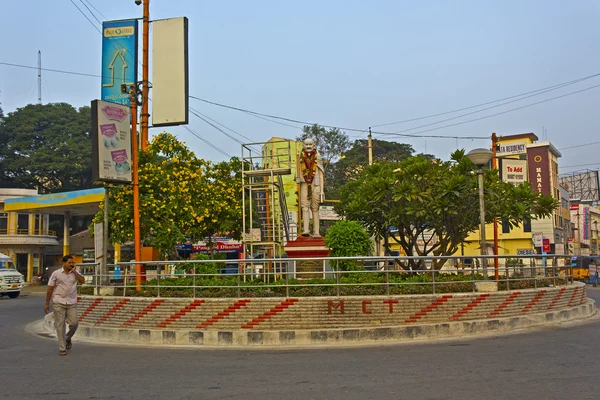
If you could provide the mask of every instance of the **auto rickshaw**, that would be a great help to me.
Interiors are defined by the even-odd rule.
[[[585,256],[576,256],[571,258],[571,263],[572,269],[573,279],[576,280],[582,281],[587,284],[590,279],[590,273],[589,269],[590,263],[594,263],[594,265],[598,265],[599,261],[599,257]]]

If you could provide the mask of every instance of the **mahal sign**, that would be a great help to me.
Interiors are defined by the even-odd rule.
[[[130,125],[130,107],[99,100],[94,100],[91,105],[92,111],[92,163],[93,181],[128,183],[132,182],[131,157],[131,151],[132,147]]]

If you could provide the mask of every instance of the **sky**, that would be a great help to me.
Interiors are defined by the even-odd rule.
[[[561,151],[560,174],[600,169],[599,101],[600,75],[524,99],[512,96],[547,88],[600,73],[598,42],[600,35],[600,1],[520,0],[495,1],[307,0],[300,2],[269,0],[150,0],[151,20],[185,16],[189,19],[189,78],[191,95],[227,105],[291,119],[345,128],[351,139],[366,138],[367,127],[372,127],[374,138],[411,144],[417,153],[429,153],[446,160],[454,150],[489,147],[491,132],[504,135],[532,132]],[[0,62],[37,67],[37,53],[41,51],[43,68],[99,75],[101,70],[101,46],[100,21],[142,17],[142,8],[130,0],[0,0],[0,35],[2,42]],[[225,129],[235,141],[190,113],[189,127],[197,136],[180,127],[150,129],[151,135],[167,129],[181,139],[201,158],[218,161],[241,155],[241,143],[268,141],[272,137],[295,138],[301,134],[302,124],[262,119],[192,99],[189,106],[237,133]],[[100,78],[42,71],[42,102],[66,102],[79,108],[100,97]],[[37,70],[0,64],[0,104],[6,114],[37,100]],[[484,103],[489,105],[393,125],[377,126],[475,106]],[[388,135],[400,131],[417,137]],[[76,7],[88,16],[89,22]]]

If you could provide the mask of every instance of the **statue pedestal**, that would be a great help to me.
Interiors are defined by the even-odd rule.
[[[325,245],[323,237],[309,237],[299,236],[296,240],[288,242],[284,248],[289,259],[302,258],[312,258],[325,257],[329,254],[329,250]],[[325,278],[326,274],[326,260],[298,260],[294,262],[295,279],[304,279]]]

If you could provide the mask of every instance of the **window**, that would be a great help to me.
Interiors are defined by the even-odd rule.
[[[7,234],[8,232],[8,213],[0,213],[0,234]]]
[[[507,218],[502,218],[502,233],[510,233],[510,226]]]
[[[528,217],[524,217],[523,224],[523,231],[526,232],[532,232],[531,221],[532,220]]]
[[[17,225],[17,234],[28,234],[29,226],[29,214],[18,214]]]

